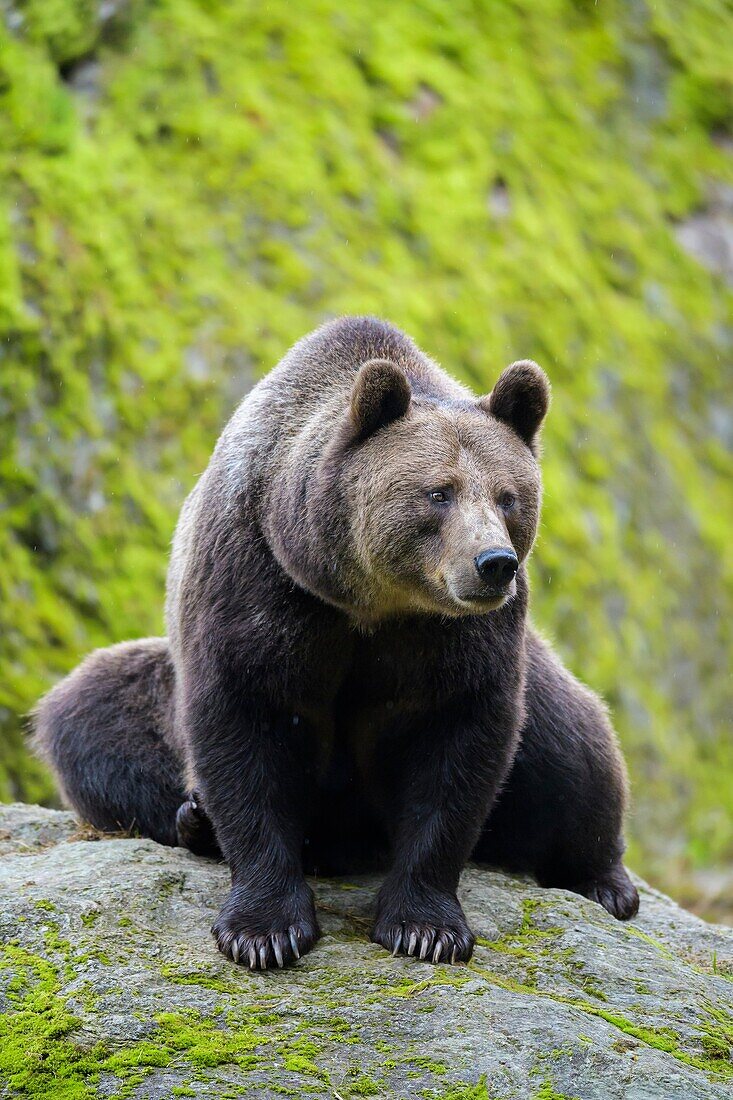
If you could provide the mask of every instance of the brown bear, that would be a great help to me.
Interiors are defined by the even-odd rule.
[[[639,897],[622,864],[626,777],[621,755],[602,703],[571,676],[527,623],[527,561],[537,530],[541,491],[537,437],[550,400],[547,378],[533,361],[515,362],[502,373],[490,395],[478,399],[450,377],[397,328],[373,318],[344,318],[326,324],[294,346],[238,407],[183,509],[173,544],[166,609],[168,639],[147,639],[96,652],[40,702],[36,715],[36,745],[54,767],[66,798],[82,817],[101,829],[131,829],[166,844],[184,843],[197,852],[223,855],[231,867],[232,889],[212,930],[221,952],[253,969],[284,965],[310,949],[320,933],[306,873],[340,874],[388,865],[378,898],[372,938],[392,952],[451,962],[468,960],[475,943],[455,891],[468,856],[587,895],[622,920],[636,913]]]

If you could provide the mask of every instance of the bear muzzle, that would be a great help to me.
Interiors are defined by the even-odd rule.
[[[519,568],[519,562],[515,551],[506,548],[501,547],[485,549],[474,558],[474,563],[479,576],[489,589],[498,593],[512,582]]]

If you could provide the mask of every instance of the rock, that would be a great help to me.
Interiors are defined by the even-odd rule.
[[[471,866],[462,879],[462,900],[480,941],[470,965],[453,967],[391,957],[367,939],[376,879],[315,882],[324,936],[313,952],[291,970],[252,975],[217,954],[208,930],[228,887],[227,867],[142,839],[102,838],[80,829],[71,814],[18,805],[0,808],[3,854],[0,863],[0,1096],[85,1100],[97,1097],[309,1097],[342,1100],[365,1096],[435,1100],[495,1100],[499,1098],[675,1100],[731,1097],[733,930],[705,924],[641,882],[641,915],[629,925],[619,924],[597,905],[568,892],[540,889],[526,881]]]
[[[409,113],[417,124],[428,120],[443,102],[443,98],[437,90],[422,82],[418,87],[416,94],[408,105]]]
[[[677,226],[676,233],[680,244],[697,260],[715,274],[720,275],[729,286],[733,286],[733,186],[718,183],[708,185],[708,200],[705,207]]]

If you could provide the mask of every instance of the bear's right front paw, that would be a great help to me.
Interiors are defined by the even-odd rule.
[[[311,894],[302,900],[301,905],[293,907],[291,903],[242,904],[242,899],[233,891],[212,928],[212,933],[221,952],[236,963],[252,970],[263,970],[277,966],[281,968],[296,961],[314,945],[320,935]]]

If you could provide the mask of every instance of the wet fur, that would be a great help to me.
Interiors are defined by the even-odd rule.
[[[620,918],[634,914],[639,899],[621,863],[626,784],[623,763],[604,709],[596,697],[571,677],[526,623],[528,594],[525,566],[539,515],[537,432],[548,403],[545,377],[534,364],[517,364],[481,402],[437,367],[399,330],[371,318],[335,321],[298,343],[237,410],[182,512],[170,564],[167,609],[168,640],[146,640],[97,652],[39,703],[35,744],[53,765],[67,798],[82,817],[103,828],[132,828],[157,840],[223,854],[232,871],[232,890],[213,929],[220,950],[250,967],[282,966],[310,948],[320,933],[304,870],[344,874],[374,866],[389,867],[378,898],[373,938],[389,949],[456,961],[470,957],[474,940],[456,897],[457,879],[468,856],[535,874],[544,885],[568,887],[594,898]],[[521,562],[512,598],[489,614],[468,613],[445,586],[450,569],[458,586],[468,584],[473,549],[490,529],[515,548]],[[470,503],[440,518],[408,491],[433,464],[436,478],[448,469]],[[511,477],[521,503],[505,521],[492,505],[503,478]]]

